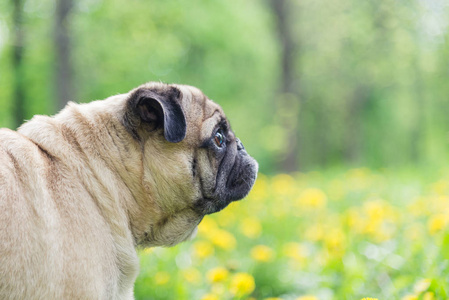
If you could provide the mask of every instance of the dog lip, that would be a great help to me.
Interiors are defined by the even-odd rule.
[[[236,162],[234,166],[226,184],[226,189],[233,191],[231,194],[232,195],[230,201],[237,201],[242,199],[247,196],[251,189],[254,184],[257,177],[258,165],[256,161],[247,154],[240,157]]]
[[[257,176],[258,165],[255,159],[250,156],[243,147],[239,147],[240,141],[237,139],[237,144],[234,149],[223,158],[220,162],[217,173],[215,175],[215,184],[213,189],[209,191],[204,189],[201,184],[201,195],[194,203],[195,210],[204,214],[211,214],[220,211],[226,207],[232,202],[241,200],[248,195],[254,183]]]
[[[226,182],[225,186],[227,187],[231,186],[229,185],[236,180],[235,178],[236,174],[235,169],[239,167],[240,163],[239,155],[236,156],[238,157],[236,157],[233,165],[230,170],[229,175],[226,180]]]
[[[199,213],[204,215],[218,212],[225,208],[231,201],[226,201],[222,199],[217,199],[205,197],[204,197],[197,200],[194,205],[195,210]]]

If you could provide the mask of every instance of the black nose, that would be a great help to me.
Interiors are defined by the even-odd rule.
[[[239,139],[237,137],[236,141],[237,145],[237,150],[243,150],[245,149],[243,145]]]

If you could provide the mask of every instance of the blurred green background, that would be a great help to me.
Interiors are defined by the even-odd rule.
[[[190,84],[198,87],[223,106],[235,130],[251,153],[257,158],[264,173],[325,168],[332,166],[398,167],[424,165],[440,165],[446,161],[449,124],[446,119],[449,112],[449,85],[447,81],[449,71],[448,8],[446,1],[438,0],[397,1],[393,0],[371,1],[340,0],[318,1],[274,0],[237,2],[220,0],[167,1],[71,0],[10,0],[0,2],[0,126],[13,127],[35,114],[54,114],[68,100],[82,102],[105,98],[111,95],[125,92],[147,81]]]
[[[366,296],[384,299],[446,299],[449,295],[449,196],[448,156],[449,108],[449,3],[444,0],[330,0],[326,1],[300,0],[227,1],[223,0],[160,1],[128,0],[9,0],[0,2],[0,127],[15,128],[35,114],[54,114],[69,101],[86,102],[125,92],[147,81],[189,84],[198,87],[223,107],[234,129],[250,153],[259,161],[261,174],[249,199],[232,205],[221,213],[205,218],[196,241],[173,248],[140,251],[142,269],[134,290],[137,299],[201,299],[266,298],[314,300],[319,299],[359,299]]]

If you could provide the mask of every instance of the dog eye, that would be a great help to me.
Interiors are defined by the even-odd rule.
[[[220,130],[215,133],[214,140],[216,145],[221,148],[223,146],[224,142],[225,139],[223,134],[221,130]]]

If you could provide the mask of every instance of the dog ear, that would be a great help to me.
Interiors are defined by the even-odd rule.
[[[161,90],[155,90],[148,88],[138,88],[131,96],[129,102],[133,110],[139,117],[142,123],[143,122],[151,124],[156,128],[162,127],[164,131],[164,137],[168,142],[177,143],[183,140],[186,135],[186,122],[184,113],[179,103],[181,92],[176,87],[171,87]]]

